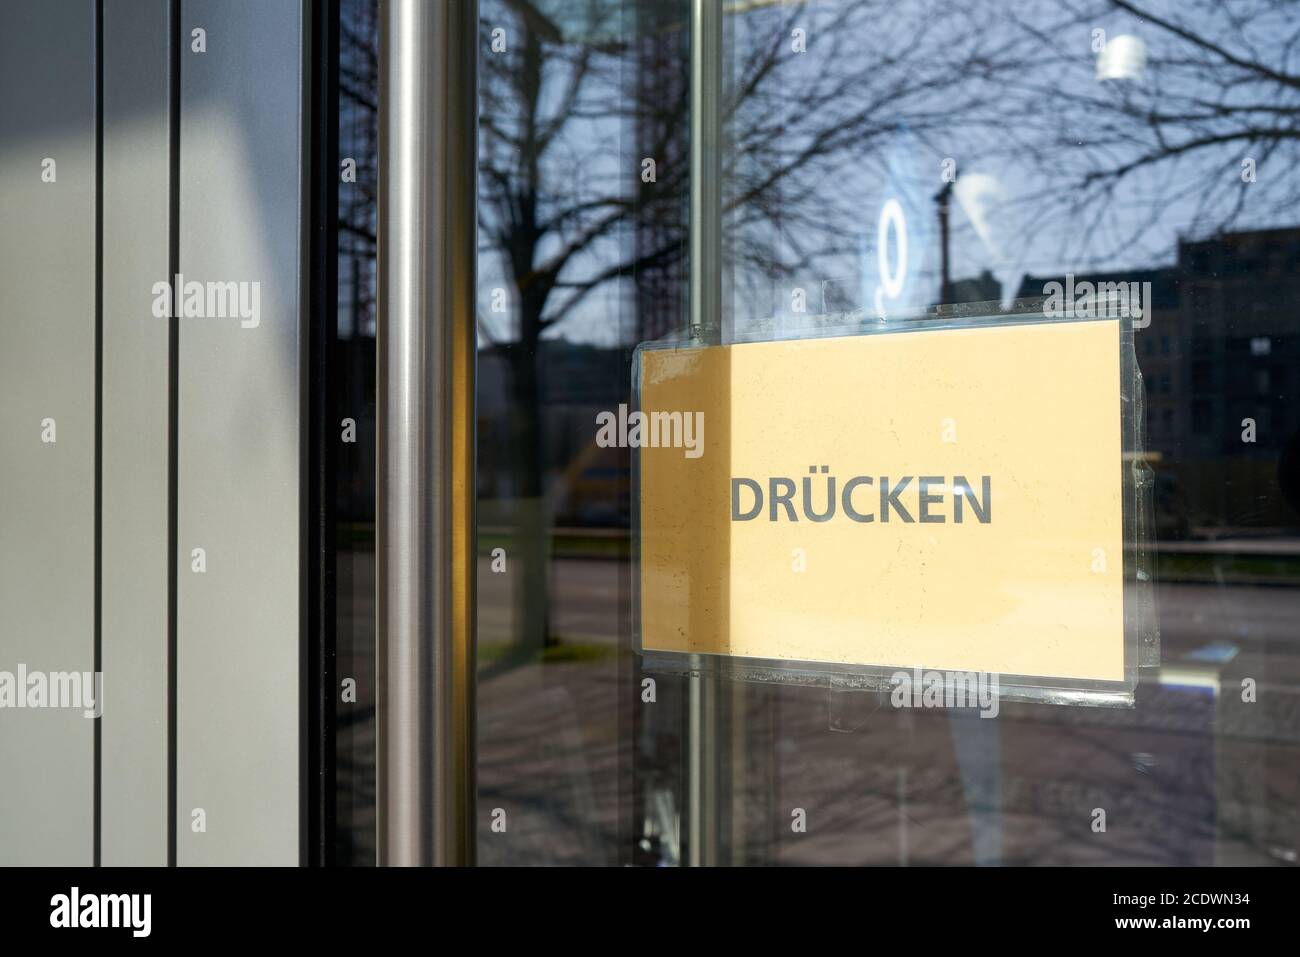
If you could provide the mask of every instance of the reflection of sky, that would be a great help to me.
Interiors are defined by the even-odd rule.
[[[952,205],[951,276],[956,281],[990,269],[1009,291],[1025,273],[1141,268],[1172,261],[1178,237],[1200,233],[1225,221],[1239,191],[1241,158],[1261,151],[1237,140],[1133,171],[1112,194],[1071,210],[1066,203],[1080,195],[1075,184],[1090,171],[1129,163],[1160,141],[1139,115],[1154,108],[1168,113],[1209,112],[1217,102],[1264,104],[1268,109],[1247,117],[1277,124],[1270,113],[1284,103],[1296,105],[1295,91],[1278,82],[1242,83],[1236,92],[1222,90],[1222,57],[1104,2],[1079,5],[1047,0],[1011,5],[990,0],[959,4],[967,16],[942,16],[926,47],[912,51],[917,82],[935,82],[936,93],[908,108],[940,111],[954,81],[977,101],[976,108],[925,128],[922,145],[901,145],[911,138],[906,108],[889,117],[901,125],[869,145],[862,162],[840,167],[833,187],[808,200],[832,206],[858,202],[875,211],[883,184],[895,177],[901,148],[938,190],[943,159],[955,159],[960,177]],[[1288,14],[1247,18],[1244,29],[1227,21],[1227,13],[1258,4],[1155,1],[1141,5],[1146,12],[1185,25],[1244,60],[1274,66],[1285,60],[1284,43],[1298,33]],[[1232,229],[1293,224],[1297,215],[1286,162],[1276,155],[1248,192]],[[1175,126],[1164,142],[1172,148],[1192,137],[1221,135],[1236,128],[1212,122]],[[896,3],[886,15],[903,20],[936,12],[932,3]],[[813,265],[811,279],[825,281],[852,265],[829,258]],[[963,63],[986,57],[1008,64],[987,81]],[[928,255],[920,271],[933,296],[939,291],[938,256]],[[1097,30],[1105,30],[1102,64],[1122,80],[1098,81]],[[977,23],[985,43],[971,43],[961,30]],[[860,225],[861,242],[874,244],[874,220]],[[864,38],[863,56],[871,56],[871,38]],[[1136,116],[1118,112],[1128,102]],[[814,61],[795,59],[791,69]],[[821,6],[847,7],[850,0]]]
[[[622,142],[628,119],[622,89],[621,62],[616,54],[593,48],[576,96],[572,95],[576,60],[582,49],[580,39],[560,46],[548,45],[536,107],[536,129],[545,130],[553,124],[557,130],[544,156],[541,175],[544,186],[538,202],[538,221],[560,221],[560,226],[544,234],[538,247],[535,266],[555,256],[606,208],[596,206],[589,215],[560,217],[588,203],[627,198],[633,183],[621,163]],[[574,285],[584,283],[627,255],[627,238],[615,230],[571,258],[548,302],[548,314],[570,311],[555,333],[571,339],[612,345],[625,340],[618,323],[620,295],[617,282],[607,282],[582,298],[581,304],[567,309]],[[479,277],[480,303],[491,303],[493,288],[506,289],[508,310],[504,315],[480,307],[480,334],[494,343],[514,339],[516,294],[502,257],[491,248],[491,231],[495,224],[493,203],[485,200],[480,184],[480,222],[488,234],[480,236]],[[624,29],[621,5],[552,0],[537,5],[560,29],[604,43]],[[479,109],[508,136],[519,137],[526,133],[517,113],[518,101],[487,68],[481,81],[499,90],[506,108],[493,111],[483,99]],[[516,178],[520,158],[489,132],[480,132],[480,165],[510,171]],[[511,58],[520,54],[519,22],[490,0],[482,5],[483,23],[504,25]],[[496,55],[485,49],[484,58]]]
[[[807,54],[781,58],[776,99],[759,99],[739,109],[732,139],[744,142],[745,123],[763,124],[776,111],[788,110],[789,149],[856,111],[870,110],[875,132],[849,150],[823,158],[778,184],[776,213],[729,218],[733,245],[771,248],[773,259],[793,262],[811,246],[828,247],[788,272],[739,260],[732,278],[737,320],[771,316],[791,283],[810,287],[809,308],[819,309],[824,286],[862,290],[871,284],[879,209],[889,181],[916,182],[903,204],[919,218],[934,217],[942,161],[951,156],[959,171],[951,218],[951,278],[961,281],[989,269],[1009,292],[1023,275],[1145,268],[1173,261],[1179,237],[1199,237],[1223,223],[1236,230],[1297,223],[1291,151],[1233,136],[1245,129],[1292,125],[1300,97],[1288,43],[1300,34],[1290,10],[1247,0],[1135,0],[1136,8],[1205,40],[1202,44],[1102,0],[967,0],[828,0],[804,5],[761,6],[727,16],[731,76],[743,75],[746,60],[795,22],[808,32]],[[617,112],[617,89],[591,91],[611,111],[586,111],[565,125],[562,145],[549,160],[548,181],[566,203],[608,194],[629,180],[621,137],[630,131]],[[853,29],[853,55],[878,68],[880,88],[850,84],[829,113],[800,115],[797,103],[779,101],[780,90],[792,97],[813,77],[851,75],[850,65],[821,56],[833,31],[865,15],[877,29]],[[552,332],[570,339],[613,344],[632,323],[615,320],[625,296],[610,282]],[[1088,173],[1133,163],[1152,147],[1173,150],[1201,136],[1219,143],[1134,169],[1110,193],[1081,191]],[[908,229],[912,240],[932,246],[909,255],[912,277],[934,300],[939,290],[938,230],[934,218]],[[573,261],[568,278],[582,278],[629,254],[631,237],[622,233]],[[766,156],[729,156],[731,175],[743,179],[765,173]],[[1241,159],[1250,155],[1258,164],[1257,181],[1241,192]],[[502,282],[486,255],[480,264],[484,289]],[[1197,118],[1154,127],[1147,119],[1153,112]],[[561,88],[552,85],[542,100],[553,109]],[[509,339],[508,324],[497,319],[496,336]],[[1097,31],[1106,31],[1100,68]],[[620,83],[617,69],[598,82]]]
[[[1255,155],[1262,168],[1230,228],[1238,230],[1294,224],[1297,216],[1286,163],[1278,154],[1267,160],[1260,145],[1234,140],[1137,168],[1108,199],[1100,196],[1080,209],[1065,209],[1061,203],[1085,174],[1136,162],[1151,149],[1173,152],[1191,139],[1235,133],[1257,121],[1276,126],[1278,106],[1294,117],[1296,91],[1276,82],[1239,83],[1242,72],[1226,67],[1223,58],[1165,28],[1099,2],[1083,7],[1104,15],[1069,18],[1057,0],[1041,0],[1023,6],[1022,31],[1027,37],[1040,30],[1046,41],[1043,59],[1011,73],[1010,83],[992,92],[990,120],[956,142],[975,157],[966,171],[987,174],[1001,186],[1005,200],[988,206],[985,230],[996,242],[974,237],[976,223],[964,214],[954,220],[954,276],[968,276],[985,267],[1040,274],[1076,270],[1137,269],[1172,261],[1178,237],[1196,237],[1226,222],[1241,189],[1241,157]],[[1284,43],[1298,34],[1292,14],[1247,16],[1238,26],[1227,17],[1262,5],[1234,0],[1140,0],[1139,9],[1189,30],[1247,62],[1285,65]],[[1213,120],[1168,124],[1160,133],[1141,116],[1151,113],[1210,116],[1217,104],[1261,103],[1266,109],[1247,115],[1245,123]],[[1102,29],[1107,43],[1100,56],[1092,51]],[[1125,78],[1098,81],[1098,60],[1104,71]],[[1227,79],[1237,81],[1233,89],[1223,88]]]

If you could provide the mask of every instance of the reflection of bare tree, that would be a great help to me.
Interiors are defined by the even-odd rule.
[[[355,162],[355,183],[344,179],[340,191],[339,213],[340,291],[340,316],[347,316],[347,326],[339,331],[347,338],[374,334],[378,137],[378,87],[379,83],[376,11],[373,0],[346,0],[341,20],[339,77],[340,107],[340,157]]]
[[[725,217],[739,295],[856,249],[864,212],[844,185],[872,175],[882,151],[903,128],[935,154],[908,158],[929,165],[961,143],[1035,175],[1010,198],[1042,222],[1065,212],[1093,256],[1108,240],[1117,249],[1163,214],[1204,229],[1232,225],[1251,193],[1240,163],[1251,158],[1257,170],[1292,168],[1299,139],[1300,75],[1289,66],[1300,35],[1286,5],[1267,0],[1039,0],[1031,3],[847,0],[833,3],[727,3],[728,78],[723,111]],[[482,249],[510,288],[508,323],[483,322],[484,337],[508,343],[513,494],[533,504],[519,530],[524,587],[519,609],[528,648],[547,640],[545,475],[538,351],[540,339],[594,318],[595,293],[630,282],[647,324],[637,324],[637,339],[668,329],[687,248],[689,92],[687,2],[621,3],[611,0],[484,0],[482,7],[480,213]],[[344,22],[340,76],[346,148],[351,130],[358,182],[341,194],[340,242],[353,332],[372,329],[377,52],[364,26],[372,4],[361,2]],[[1145,60],[1099,81],[1093,35],[1103,29],[1112,44],[1128,30],[1143,38]],[[1300,189],[1264,172],[1280,183],[1267,192],[1274,216],[1294,218]],[[643,157],[657,160],[656,182],[639,177]],[[1124,220],[1112,215],[1120,204],[1138,212]]]
[[[1100,257],[1125,247],[1158,220],[1179,231],[1207,234],[1234,226],[1252,198],[1267,196],[1268,208],[1253,210],[1281,222],[1292,223],[1300,206],[1300,189],[1287,173],[1300,157],[1300,73],[1292,67],[1300,36],[1293,5],[1261,0],[1050,0],[1020,8],[988,3],[988,21],[1010,38],[1006,57],[990,74],[995,83],[978,117],[997,140],[986,137],[986,153],[1030,173],[1038,186],[1018,191],[1016,201],[1040,223],[1064,217],[1076,225],[1077,251]]]
[[[480,244],[510,288],[510,322],[503,329],[484,316],[483,333],[509,343],[513,493],[521,502],[517,547],[522,549],[521,650],[536,649],[547,642],[545,488],[538,344],[577,316],[594,323],[593,294],[625,281],[653,283],[687,256],[690,102],[686,3],[622,4],[604,1],[486,0],[482,7],[480,106]],[[936,25],[953,12],[938,0],[914,4],[904,13],[885,0],[853,0],[841,4],[729,5],[729,62],[737,64],[723,98],[723,133],[729,158],[724,207],[739,284],[771,282],[815,260],[850,248],[860,212],[848,203],[816,201],[846,168],[861,169],[904,122],[913,134],[931,130],[973,104],[963,89],[962,65],[996,59],[1003,40],[970,30],[958,41]],[[644,158],[656,161],[654,180],[642,176]],[[678,37],[678,42],[646,42],[647,36]]]
[[[728,157],[724,188],[730,258],[735,268],[738,295],[752,294],[763,281],[792,276],[811,266],[825,272],[837,256],[857,255],[862,234],[875,231],[875,210],[866,208],[868,184],[886,178],[897,160],[925,171],[939,190],[941,148],[977,114],[983,100],[975,79],[1004,67],[1012,52],[1006,35],[987,29],[987,17],[976,6],[926,0],[906,4],[859,0],[839,3],[798,3],[740,13],[729,24],[733,47],[728,57],[734,65],[723,118]],[[793,38],[804,36],[807,52],[797,52]]]
[[[1137,228],[1167,212],[1204,230],[1232,225],[1251,193],[1240,177],[1242,157],[1253,157],[1275,213],[1294,221],[1300,190],[1292,176],[1300,77],[1289,65],[1300,35],[1286,5],[1265,0],[968,0],[870,0],[774,5],[727,3],[728,74],[724,110],[726,235],[738,285],[756,288],[853,250],[863,211],[852,185],[880,174],[879,156],[903,127],[926,149],[904,157],[937,172],[940,158],[953,152],[966,164],[963,142],[1030,174],[1015,195],[1043,223],[1068,216],[1094,254],[1116,205],[1140,204]],[[483,0],[480,205],[483,263],[498,262],[510,304],[509,323],[497,324],[484,306],[484,334],[509,346],[514,495],[540,502],[545,491],[538,346],[543,336],[590,328],[601,293],[614,289],[636,295],[635,339],[655,337],[680,323],[688,227],[689,42],[684,1]],[[1295,794],[1274,777],[1209,780],[1202,728],[1164,742],[1189,753],[1144,779],[1128,762],[1130,749],[1156,749],[1147,733],[1119,741],[1113,727],[1052,727],[1007,760],[998,801],[1007,834],[1006,860],[1021,863],[1094,860],[1118,846],[1078,835],[1094,803],[1117,809],[1126,861],[1192,862],[1194,845],[1214,840],[1216,823],[1206,797],[1218,793],[1218,836],[1262,855],[1268,850],[1253,816],[1271,814],[1293,827]],[[944,723],[918,719],[923,754],[899,752],[897,725],[880,715],[855,736],[827,735],[819,701],[796,709],[820,720],[803,729],[781,772],[801,789],[817,783],[824,806],[818,827],[842,847],[872,847],[859,859],[896,860],[899,817],[897,781],[878,767],[907,764],[913,861],[952,863],[970,853],[966,814],[976,799],[962,783]],[[344,0],[356,15],[345,17],[341,71],[343,154],[358,159],[357,182],[340,193],[340,254],[352,260],[353,332],[373,329],[376,66],[370,0]],[[589,851],[568,836],[591,828],[594,816],[571,809],[562,794],[575,775],[559,758],[538,758],[539,742],[557,722],[519,683],[507,724],[540,729],[537,735],[495,735],[510,748],[485,764],[490,789],[523,771],[531,803],[555,828],[535,830],[539,859]],[[535,651],[547,639],[546,515],[538,508],[520,530],[522,648]],[[1115,77],[1099,81],[1091,31],[1144,38],[1145,62],[1120,63]],[[617,777],[615,748],[586,748],[601,783]],[[613,798],[599,802],[598,845],[618,839]],[[1005,747],[1046,719],[1036,712],[1032,721],[1004,722]],[[579,710],[608,717],[614,704],[592,691]],[[754,779],[753,807],[770,803],[769,781]],[[656,183],[640,180],[642,157],[657,159]],[[496,28],[505,29],[505,50],[490,52]],[[597,669],[575,670],[583,682],[597,682]],[[1141,784],[1149,806],[1127,798]],[[804,30],[806,52],[796,52],[795,30]],[[365,782],[368,762],[350,776]]]
[[[625,179],[607,162],[619,115],[618,46],[564,42],[562,30],[531,2],[483,4],[480,85],[480,244],[498,253],[513,290],[512,305],[518,321],[511,350],[509,428],[516,504],[516,553],[523,567],[520,601],[520,650],[527,655],[549,642],[546,587],[548,523],[542,511],[544,476],[541,397],[537,350],[542,334],[565,315],[551,300],[566,287],[571,309],[582,296],[573,277],[581,268],[588,290],[597,284],[591,272],[601,269],[615,230],[627,217],[636,200]],[[592,30],[608,29],[605,21],[592,22]]]
[[[339,334],[334,386],[341,410],[361,426],[358,442],[338,445],[336,455],[337,499],[335,517],[341,531],[336,541],[337,610],[336,635],[340,672],[357,678],[357,695],[354,703],[339,705],[336,750],[337,800],[336,861],[349,864],[374,864],[375,779],[373,545],[343,531],[355,525],[374,527],[375,436],[374,432],[375,378],[374,358],[378,88],[377,8],[374,0],[343,0],[340,6],[339,71],[339,162],[355,161],[355,180],[341,167],[338,188],[338,300]]]

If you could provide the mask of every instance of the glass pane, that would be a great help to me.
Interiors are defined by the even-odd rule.
[[[957,711],[891,710],[888,698],[781,688],[762,710],[773,723],[774,860],[802,863],[1264,863],[1295,860],[1296,674],[1289,649],[1300,601],[1298,429],[1293,267],[1300,249],[1288,119],[1296,109],[1288,52],[1300,26],[1286,6],[1250,2],[842,3],[732,4],[725,19],[728,39],[726,197],[729,317],[737,335],[800,336],[824,324],[1036,308],[1055,291],[1108,282],[1139,283],[1145,311],[1135,338],[1147,397],[1148,458],[1156,479],[1157,594],[1163,667],[1144,673],[1131,711],[1004,702],[998,720],[982,721]],[[902,283],[887,283],[877,224],[891,199],[905,211],[907,264]],[[798,807],[808,811],[807,834],[780,821]],[[1098,807],[1109,811],[1104,834],[1091,827]]]
[[[376,358],[376,238],[378,146],[378,12],[376,0],[343,0],[340,7],[339,55],[338,332],[333,391],[341,419],[335,478],[337,676],[342,684],[336,715],[336,861],[345,865],[373,865],[376,860],[375,672]]]
[[[1297,104],[1290,52],[1300,26],[1287,6],[1248,0],[1174,2],[846,0],[722,3],[715,36],[693,27],[691,2],[483,2],[480,38],[479,467],[480,855],[484,863],[1215,864],[1296,860],[1297,673],[1290,650],[1300,601],[1300,421],[1296,400],[1300,329],[1291,309],[1300,245],[1290,126]],[[691,255],[716,254],[722,305],[703,319],[712,342],[806,337],[832,327],[867,331],[883,321],[1082,309],[1084,287],[1133,282],[1142,308],[1135,348],[1145,388],[1146,461],[1155,474],[1155,592],[1164,659],[1142,674],[1132,709],[1003,702],[994,721],[963,708],[894,708],[889,693],[646,672],[633,648],[633,460],[629,448],[601,446],[597,418],[632,403],[633,349],[691,329]],[[722,50],[715,98],[691,72],[692,42]],[[692,188],[716,187],[718,230],[692,211]],[[692,176],[692,123],[706,109],[717,121],[703,130]]]
[[[653,228],[681,247],[686,168],[680,168],[658,194],[638,188],[636,147],[664,89],[638,76],[660,34],[645,19],[672,16],[674,4],[556,3],[518,4],[488,0],[481,5],[478,462],[479,506],[479,740],[480,860],[486,864],[615,864],[630,860],[632,712],[628,705],[634,663],[628,643],[630,466],[626,450],[598,448],[592,426],[597,412],[627,401],[630,351],[641,335],[640,284],[658,281],[670,298],[665,321],[671,323],[680,288],[680,247],[658,262],[647,254]]]

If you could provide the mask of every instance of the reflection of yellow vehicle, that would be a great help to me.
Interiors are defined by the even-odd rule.
[[[554,489],[556,523],[589,526],[628,526],[630,517],[631,472],[629,451],[615,447],[602,448],[592,439],[557,477]]]

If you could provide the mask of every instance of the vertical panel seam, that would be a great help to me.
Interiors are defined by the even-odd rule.
[[[95,215],[95,258],[94,433],[93,568],[93,672],[97,677],[103,671],[102,589],[103,382],[103,258],[104,66],[103,0],[96,0],[94,11],[95,75],[95,174],[94,193]],[[98,700],[94,703],[101,713],[94,719],[93,738],[92,810],[92,863],[96,868],[102,865],[102,729],[103,719],[102,702]],[[96,695],[102,698],[103,688],[101,681]]]
[[[177,749],[178,553],[178,343],[179,321],[174,308],[169,308],[168,333],[168,618],[167,658],[168,812],[168,867],[177,866]],[[180,0],[170,0],[169,180],[168,185],[169,222],[168,239],[169,250],[168,279],[173,283],[179,273],[180,165],[180,53],[181,49]]]

